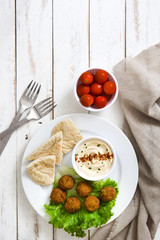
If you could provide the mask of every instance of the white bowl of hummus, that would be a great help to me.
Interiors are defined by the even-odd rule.
[[[100,180],[108,176],[108,175],[113,169],[116,163],[116,161],[117,157],[116,152],[112,144],[107,140],[103,138],[99,137],[93,137],[95,136],[83,139],[77,143],[77,144],[74,148],[72,154],[72,163],[75,170],[79,175],[85,179],[93,181]]]

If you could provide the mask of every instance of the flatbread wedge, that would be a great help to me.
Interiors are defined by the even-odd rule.
[[[27,169],[28,174],[31,178],[32,180],[38,184],[43,185],[48,185],[53,183],[54,182],[55,168],[55,163],[56,159],[55,156],[47,156],[43,157],[39,157],[41,158],[35,160],[28,164]]]
[[[52,156],[53,154],[56,158],[56,163],[57,165],[61,165],[62,163],[62,155],[63,157],[62,150],[62,142],[63,138],[61,130],[60,132],[58,132],[52,136],[45,142],[41,145],[26,158],[26,160],[33,160],[37,159],[41,157],[48,156]]]
[[[78,142],[82,139],[83,139],[83,137],[80,132],[77,128],[73,122],[70,118],[67,118],[59,123],[55,126],[52,132],[52,135],[60,131],[62,131],[63,136],[62,151],[64,153],[66,153],[73,149],[73,148],[76,144]]]

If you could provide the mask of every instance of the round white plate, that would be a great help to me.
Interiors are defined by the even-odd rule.
[[[117,152],[118,158],[117,163],[115,167],[108,177],[114,180],[118,183],[119,190],[119,194],[117,198],[115,207],[113,209],[114,214],[108,223],[112,221],[120,215],[127,207],[132,199],[135,192],[138,180],[138,167],[136,155],[134,150],[130,142],[124,133],[117,127],[113,124],[100,117],[94,115],[88,114],[70,114],[68,115],[62,116],[49,122],[40,128],[38,132],[34,136],[29,143],[24,153],[22,161],[21,170],[22,186],[23,184],[24,191],[29,201],[32,206],[37,212],[39,214],[46,219],[49,220],[49,216],[45,213],[44,204],[49,202],[49,197],[52,190],[53,185],[46,186],[42,186],[37,184],[33,182],[27,174],[26,168],[29,161],[25,160],[28,155],[51,136],[51,132],[55,125],[61,121],[67,118],[71,118],[84,137],[88,137],[94,135],[100,136],[109,140],[114,146]],[[63,165],[67,166],[72,167],[71,155],[71,151],[63,156]]]

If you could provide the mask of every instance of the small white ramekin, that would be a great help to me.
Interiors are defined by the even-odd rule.
[[[118,96],[118,90],[119,92],[118,83],[115,77],[112,73],[105,69],[99,68],[90,68],[84,71],[79,74],[78,75],[75,80],[74,89],[74,95],[78,103],[83,108],[88,111],[98,112],[106,109],[110,107],[116,100]],[[111,81],[115,82],[116,86],[116,92],[113,94],[112,95],[109,101],[108,101],[106,106],[102,108],[97,108],[97,107],[93,105],[94,106],[87,107],[83,106],[80,101],[80,98],[77,93],[77,87],[81,84],[80,79],[80,77],[82,73],[87,71],[93,74],[94,74],[99,70],[104,70],[108,73],[109,77],[109,81]]]
[[[77,173],[78,175],[87,180],[94,181],[100,180],[106,178],[111,172],[114,168],[117,160],[117,156],[116,151],[112,144],[107,140],[101,137],[93,136],[91,137],[85,138],[79,141],[74,148],[72,152],[72,164],[74,169]],[[106,173],[99,176],[95,176],[95,177],[88,176],[81,171],[78,167],[75,160],[75,155],[78,147],[84,142],[88,140],[92,140],[90,139],[97,139],[97,141],[100,140],[104,142],[111,148],[113,155],[113,162],[110,168]]]

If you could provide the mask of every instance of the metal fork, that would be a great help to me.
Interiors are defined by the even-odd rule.
[[[20,104],[18,111],[10,125],[11,126],[17,123],[21,117],[25,109],[27,108],[29,113],[30,108],[32,107],[36,100],[40,91],[41,85],[37,83],[32,80],[27,87],[21,97],[19,102]],[[11,134],[8,134],[0,143],[0,156],[3,151],[11,136]]]
[[[27,112],[27,117],[23,119],[19,121],[19,122],[14,125],[10,127],[6,130],[1,133],[0,134],[0,140],[1,140],[7,135],[11,133],[18,128],[26,123],[28,123],[30,121],[34,120],[38,120],[44,117],[45,116],[53,109],[57,106],[56,104],[52,103],[52,97],[48,98],[44,100],[32,107],[34,115],[36,116],[31,118],[26,118],[28,117],[32,117],[30,115],[33,113],[28,113]]]

